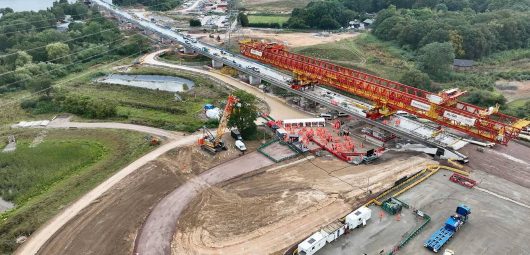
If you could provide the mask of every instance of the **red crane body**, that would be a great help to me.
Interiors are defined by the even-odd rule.
[[[376,105],[376,113],[369,115],[375,118],[392,113],[398,110],[402,110],[481,139],[505,145],[512,139],[516,138],[523,127],[529,125],[530,121],[518,119],[504,114],[497,113],[497,108],[484,109],[470,104],[458,101],[457,98],[464,93],[456,89],[441,92],[437,94],[409,86],[393,81],[310,57],[288,52],[284,46],[279,44],[253,41],[241,41],[240,46],[241,53],[246,56],[277,67],[291,71],[300,79],[308,80],[336,88],[343,91],[354,94],[373,101]]]

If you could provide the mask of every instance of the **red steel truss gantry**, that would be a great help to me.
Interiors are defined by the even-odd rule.
[[[439,93],[433,93],[359,71],[334,64],[314,58],[288,52],[284,45],[247,40],[240,42],[240,50],[243,55],[280,68],[292,71],[297,80],[309,81],[332,87],[368,99],[377,105],[369,116],[376,118],[394,113],[398,109],[432,121],[441,125],[452,128],[478,138],[505,145],[512,139],[517,137],[522,128],[529,125],[530,121],[515,118],[498,112],[498,107],[491,107],[486,109],[456,100],[459,96],[465,93],[457,89],[446,90]],[[292,88],[298,88],[298,85]]]

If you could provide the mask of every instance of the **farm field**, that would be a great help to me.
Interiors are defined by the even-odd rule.
[[[0,132],[0,136],[14,134],[17,138],[17,148],[15,152],[7,153],[0,153],[0,193],[3,198],[16,204],[14,208],[1,214],[0,231],[0,253],[4,254],[11,253],[16,246],[16,238],[23,236],[28,236],[40,226],[67,205],[91,189],[130,162],[152,149],[144,138],[144,134],[126,131],[108,130],[33,130],[13,130]]]
[[[249,22],[252,27],[252,24],[260,24],[277,23],[281,25],[282,25],[288,21],[289,17],[290,16],[272,15],[262,15],[256,14],[258,15],[248,15]]]
[[[289,13],[295,8],[302,8],[306,6],[311,0],[242,0],[241,5],[250,11],[263,12]]]

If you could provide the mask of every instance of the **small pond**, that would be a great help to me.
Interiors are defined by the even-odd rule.
[[[192,89],[195,85],[193,81],[179,77],[158,75],[141,75],[119,74],[111,74],[106,76],[102,77],[96,79],[96,82],[110,84],[114,84],[130,86],[164,91],[173,92],[183,92]]]

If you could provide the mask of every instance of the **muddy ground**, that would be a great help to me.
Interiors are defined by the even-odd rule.
[[[139,229],[152,208],[157,204],[160,199],[190,178],[216,165],[234,158],[238,157],[239,153],[233,149],[214,157],[204,152],[195,145],[172,150],[156,160],[145,165],[126,178],[83,211],[58,232],[44,245],[38,254],[113,254],[131,254],[136,236]],[[247,142],[248,150],[254,150],[258,146],[258,142]],[[233,142],[230,137],[225,137],[230,146]]]
[[[484,149],[484,152],[478,151],[476,145],[468,145],[461,149],[460,151],[469,157],[469,162],[466,166],[474,170],[479,170],[506,180],[527,188],[530,188],[530,148],[522,144],[512,141],[506,146],[498,145],[490,149]]]
[[[433,162],[427,157],[398,153],[387,153],[377,164],[353,166],[330,156],[326,156],[308,160],[280,169],[266,172],[213,188],[201,194],[185,212],[179,221],[172,248],[174,254],[268,254],[280,251],[309,235],[323,225],[342,217],[366,200],[369,190],[374,194],[390,187],[401,177],[414,174]]]

